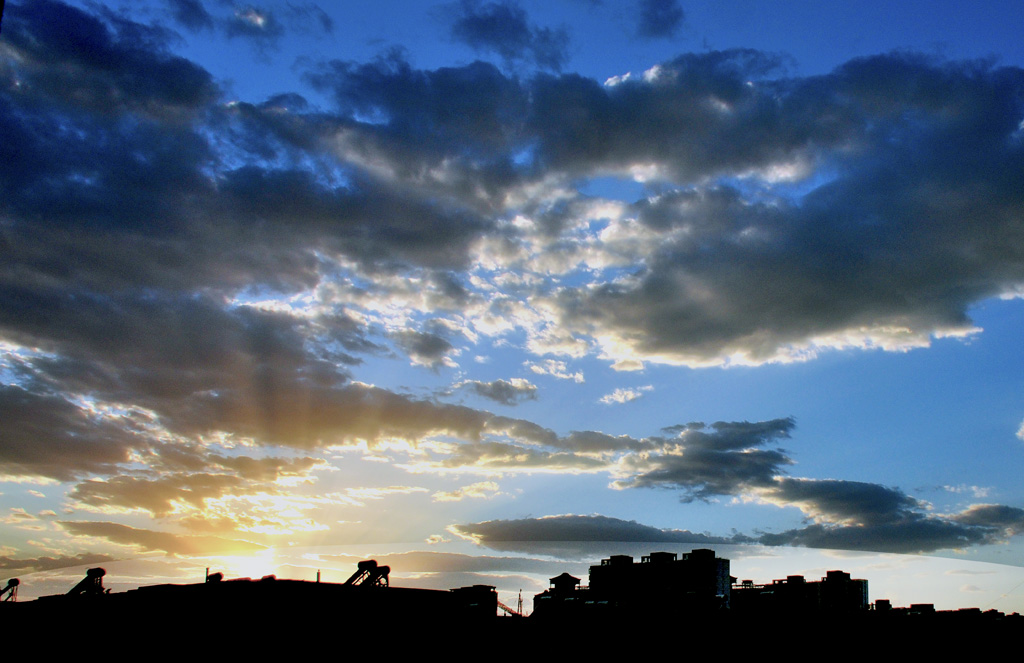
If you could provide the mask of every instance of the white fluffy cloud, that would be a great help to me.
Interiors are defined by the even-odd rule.
[[[600,398],[600,402],[607,404],[618,403],[625,403],[642,397],[644,393],[653,390],[653,386],[649,385],[635,388],[617,388],[612,392]]]

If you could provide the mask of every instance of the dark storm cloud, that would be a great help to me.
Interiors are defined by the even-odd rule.
[[[795,423],[791,418],[763,422],[718,422],[707,428],[701,423],[688,424],[675,440],[666,440],[659,451],[629,455],[623,458],[615,472],[624,477],[614,484],[621,488],[654,487],[681,490],[683,501],[704,500],[717,495],[737,495],[752,487],[770,485],[785,466],[793,462],[784,450],[758,448],[788,437]]]
[[[849,481],[779,478],[772,488],[765,489],[759,496],[781,506],[797,506],[814,522],[804,527],[777,533],[762,533],[756,540],[766,545],[794,545],[810,547],[905,553],[923,553],[946,549],[960,549],[971,545],[999,543],[1024,530],[1024,510],[1002,505],[983,504],[973,505],[956,514],[932,514],[927,505],[894,488],[869,483]]]
[[[815,522],[802,528],[760,535],[758,541],[767,545],[795,545],[808,547],[907,553],[930,552],[941,549],[960,548],[979,543],[992,543],[1001,538],[999,531],[984,518],[980,518],[974,523],[963,522],[958,516],[929,515],[924,504],[897,489],[869,483],[848,481],[781,478],[762,493],[762,497],[781,506],[796,506]]]
[[[870,483],[851,481],[780,478],[764,493],[770,500],[783,504],[799,506],[807,515],[836,523],[847,523],[862,526],[874,526],[903,521],[925,507],[922,503],[897,489]]]
[[[65,117],[38,115],[32,120],[16,112],[0,120],[13,141],[0,148],[13,158],[0,173],[0,189],[5,194],[0,209],[7,217],[0,249],[18,257],[0,266],[5,288],[38,289],[42,280],[51,284],[76,276],[76,287],[104,289],[138,285],[186,288],[221,278],[229,282],[245,271],[243,265],[215,267],[212,246],[189,246],[188,218],[195,213],[197,198],[210,188],[197,171],[208,163],[209,153],[193,133],[171,129],[163,133],[148,125],[120,129],[84,122],[73,132]]]
[[[627,174],[632,166],[654,164],[662,177],[682,183],[715,176],[727,171],[753,169],[807,150],[808,129],[798,125],[790,126],[779,104],[777,85],[766,83],[766,76],[781,70],[781,57],[752,50],[736,50],[681,55],[640,77],[632,77],[612,86],[574,74],[538,77],[532,84],[531,128],[539,138],[538,157],[549,166],[575,174],[606,173]],[[829,137],[814,136],[823,141]]]
[[[1011,536],[1024,532],[1024,509],[1002,505],[988,504],[976,504],[953,516],[956,521],[967,525],[998,528],[1007,536]]]
[[[628,542],[661,542],[684,543],[741,543],[733,538],[716,537],[684,530],[659,529],[635,522],[597,515],[561,515],[544,517],[509,520],[499,520],[453,526],[453,530],[460,535],[478,540],[485,545],[499,544],[503,542],[607,541]]]
[[[287,8],[287,15],[290,23],[304,34],[317,31],[329,34],[333,33],[334,27],[334,21],[320,6],[314,3],[296,4],[288,3]]]
[[[519,61],[530,60],[538,66],[556,71],[560,70],[567,58],[568,34],[564,28],[554,29],[537,27],[530,24],[526,12],[514,2],[509,0],[482,3],[477,0],[463,0],[457,7],[451,33],[453,38],[466,44],[478,52],[492,52],[498,54],[508,66]]]
[[[168,301],[79,296],[35,307],[24,301],[4,307],[0,326],[8,338],[50,351],[46,354],[24,359],[19,365],[26,388],[7,386],[2,392],[8,422],[25,420],[21,426],[7,430],[5,466],[12,472],[40,473],[64,478],[85,472],[110,473],[114,464],[127,461],[128,450],[152,446],[151,434],[142,424],[162,426],[181,435],[198,436],[219,432],[248,436],[261,443],[309,447],[346,442],[339,428],[352,424],[348,432],[368,434],[375,441],[380,434],[357,424],[361,413],[369,418],[386,408],[391,423],[379,425],[389,432],[406,420],[414,430],[418,414],[403,414],[402,409],[432,412],[436,409],[391,394],[392,406],[387,407],[388,391],[377,397],[361,388],[342,389],[348,378],[333,364],[306,351],[308,327],[289,316],[246,309],[224,310],[214,302],[198,299]],[[115,420],[92,414],[59,395],[39,393],[43,388],[73,394],[87,393],[101,403],[131,404],[155,414],[155,422],[144,417],[136,427],[129,415]],[[242,458],[219,462],[246,477],[267,459],[245,466]],[[56,453],[49,445],[68,446],[66,453]],[[469,428],[480,430],[479,421]]]
[[[4,243],[19,259],[4,266],[19,279],[74,280],[91,288],[237,288],[256,282],[285,291],[310,287],[322,277],[322,256],[344,255],[368,269],[465,270],[474,240],[492,233],[514,189],[545,177],[572,178],[650,167],[661,192],[630,210],[663,240],[640,260],[635,279],[553,290],[550,301],[561,327],[579,336],[609,339],[639,359],[689,363],[777,361],[843,343],[895,347],[925,344],[930,334],[970,330],[967,306],[1022,282],[1019,182],[1024,171],[1020,133],[1022,73],[978,63],[943,63],[903,54],[856,60],[825,76],[771,80],[782,60],[752,50],[683,55],[643,75],[608,86],[572,74],[518,81],[483,63],[421,72],[395,56],[367,64],[330,62],[311,74],[310,80],[339,101],[336,113],[313,113],[299,95],[287,94],[263,103],[214,108],[215,87],[204,70],[166,54],[156,32],[100,19],[57,3],[40,1],[12,13],[5,88],[2,118]],[[716,177],[808,177],[820,170],[831,178],[802,200],[750,198],[743,188],[714,183]],[[147,122],[113,122],[127,115]]]
[[[515,79],[504,76],[494,65],[478,62],[461,67],[446,67],[431,71],[413,69],[399,52],[393,52],[370,63],[331,61],[309,72],[307,78],[317,88],[333,94],[352,134],[346,146],[356,154],[387,158],[388,165],[413,183],[413,175],[425,178],[427,166],[437,167],[443,159],[454,160],[455,175],[473,178],[472,186],[494,187],[514,176],[510,160],[514,149],[524,145],[523,119],[528,109],[528,93]]]
[[[246,541],[228,539],[211,536],[188,536],[131,527],[111,522],[66,521],[60,523],[61,527],[73,535],[102,538],[119,545],[133,546],[145,551],[162,551],[172,555],[194,555],[243,553],[265,550],[266,546]]]
[[[586,516],[569,515],[481,522],[451,526],[452,531],[494,549],[530,550],[532,544],[562,541],[656,542],[711,544],[752,544],[899,553],[927,553],[939,550],[958,549],[977,544],[994,544],[1002,541],[1020,529],[1004,530],[998,520],[981,519],[971,524],[961,522],[963,513],[952,516],[931,516],[916,512],[904,512],[897,520],[863,525],[813,524],[779,533],[735,534],[726,537],[714,536],[682,530],[659,529],[638,523],[598,515]]]
[[[716,363],[734,355],[753,364],[795,356],[812,344],[902,347],[927,344],[930,334],[961,333],[971,328],[965,312],[971,303],[1014,289],[1024,278],[1022,244],[1024,197],[1016,184],[1024,174],[1024,145],[1020,138],[1024,72],[972,63],[935,64],[917,56],[893,55],[854,61],[826,76],[783,83],[744,85],[738,70],[702,67],[707,75],[696,87],[698,96],[719,101],[726,107],[684,102],[684,114],[664,115],[669,123],[691,111],[708,116],[679,128],[687,146],[669,141],[659,148],[643,135],[619,142],[617,127],[667,128],[666,120],[614,122],[617,106],[609,103],[616,95],[652,95],[650,105],[626,104],[629,111],[660,117],[658,84],[637,84],[634,91],[583,94],[585,83],[565,107],[581,106],[596,119],[577,126],[611,125],[599,144],[574,135],[582,149],[567,149],[566,157],[594,162],[652,162],[684,179],[691,167],[709,176],[724,167],[736,173],[789,162],[794,170],[824,168],[835,175],[800,201],[756,201],[725,185],[679,189],[637,205],[640,220],[667,235],[635,281],[560,292],[561,324],[580,333],[609,334],[637,356],[689,363]],[[694,65],[670,63],[667,87],[694,75]],[[666,96],[682,103],[690,91]],[[726,136],[731,146],[716,145]]]
[[[37,379],[71,393],[87,393],[106,402],[131,403],[155,411],[168,426],[186,432],[212,415],[202,407],[211,400],[264,410],[264,418],[276,416],[276,393],[294,388],[307,391],[319,384],[330,385],[347,379],[336,368],[309,355],[304,348],[305,337],[297,321],[286,315],[261,312],[249,309],[223,310],[215,301],[200,299],[160,299],[91,296],[85,293],[69,293],[59,297],[12,299],[1,298],[0,328],[7,337],[29,346],[45,348],[51,353],[25,361]]]
[[[19,264],[6,265],[22,279],[73,276],[77,284],[104,289],[129,285],[163,288],[238,287],[260,282],[282,290],[308,287],[320,277],[315,252],[346,253],[365,263],[394,267],[420,262],[430,267],[463,267],[468,243],[489,224],[457,198],[456,192],[417,191],[355,168],[340,180],[295,165],[314,153],[331,162],[331,138],[347,120],[308,113],[303,99],[295,94],[280,95],[260,105],[212,106],[216,91],[207,72],[182,59],[170,57],[123,25],[117,31],[94,17],[63,5],[43,2],[17,17],[8,48],[17,51],[2,73],[7,80],[0,125],[6,138],[0,150],[6,161],[0,176],[8,222],[4,230],[5,245],[19,256]],[[262,163],[226,169],[210,142],[210,136],[231,158]],[[51,24],[55,21],[80,42],[80,50],[68,49]],[[197,125],[202,110],[213,124],[204,128]]]
[[[42,476],[64,481],[88,474],[107,474],[115,472],[118,465],[128,461],[132,450],[147,446],[147,438],[131,430],[135,427],[128,416],[121,419],[107,418],[70,402],[59,394],[33,392],[19,386],[0,385],[0,473],[14,476],[25,475]]]
[[[537,387],[528,381],[520,379],[514,379],[510,381],[499,379],[489,382],[484,382],[473,380],[460,382],[456,387],[469,389],[480,396],[507,406],[512,406],[526,400],[537,400]]]
[[[993,532],[990,528],[971,527],[937,518],[929,518],[916,513],[905,520],[872,526],[835,526],[816,524],[775,534],[762,534],[756,541],[765,545],[779,545],[815,548],[888,552],[907,554],[932,552],[945,549],[958,549],[977,544],[995,543],[1004,539],[993,536]]]
[[[126,21],[105,22],[81,10],[48,0],[35,0],[26,4],[9,6],[5,14],[3,52],[16,54],[16,59],[6,58],[0,67],[6,88],[18,80],[18,94],[37,101],[42,97],[66,107],[85,108],[101,113],[119,113],[125,106],[149,116],[168,119],[179,117],[209,102],[218,91],[207,71],[189,61],[166,53],[165,33]]]
[[[505,435],[511,438],[523,441],[529,444],[556,447],[560,446],[560,438],[555,432],[530,421],[500,416],[495,416],[487,421],[487,426],[490,432],[497,435]]]
[[[671,38],[682,26],[685,19],[685,13],[676,0],[640,0],[637,30],[638,36],[645,38]]]
[[[370,267],[377,265],[394,269],[414,265],[443,269],[466,267],[468,244],[490,224],[473,211],[452,200],[431,199],[378,179],[354,176],[347,188],[333,188],[320,183],[312,173],[296,169],[267,170],[256,167],[245,167],[225,174],[219,183],[220,200],[210,201],[215,206],[223,204],[237,226],[224,229],[232,235],[244,229],[243,222],[257,222],[257,248],[267,251],[269,256],[251,256],[255,263],[263,258],[264,268],[273,269],[275,259],[285,271],[306,266],[311,248],[318,247],[346,254]],[[281,232],[290,226],[298,233],[290,237]],[[282,250],[273,251],[274,241],[281,241]]]
[[[557,444],[561,448],[584,454],[597,454],[611,452],[636,451],[653,448],[660,445],[661,441],[656,438],[645,440],[639,440],[626,435],[615,436],[595,431],[572,431],[570,434],[560,439]]]
[[[402,350],[406,352],[415,362],[435,368],[443,364],[446,357],[453,350],[453,346],[448,340],[437,334],[405,330],[393,333],[392,337]]]
[[[192,30],[211,29],[214,27],[214,20],[212,16],[206,9],[200,0],[166,0],[175,20],[180,24],[185,27]]]

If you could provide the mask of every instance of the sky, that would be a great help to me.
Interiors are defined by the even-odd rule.
[[[904,583],[912,564],[954,564],[915,576],[920,597],[892,583],[895,594],[920,603],[942,576],[998,575],[1004,595],[1024,580],[1024,343],[1024,13],[1012,2],[914,4],[655,0],[592,0],[333,3],[176,0],[111,3],[6,2],[0,32],[0,563],[4,577],[38,575],[37,596],[86,565],[134,563],[132,581],[192,574],[211,562],[252,575],[349,563],[362,555],[399,555],[411,582],[545,589],[547,578],[644,541],[681,551],[703,546],[730,552],[735,575],[760,581],[844,564]],[[978,604],[979,582],[964,581],[933,600],[951,607]],[[1024,611],[1020,592],[995,607]]]

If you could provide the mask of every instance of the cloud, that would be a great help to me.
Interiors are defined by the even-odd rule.
[[[106,554],[86,553],[80,553],[76,555],[65,555],[56,557],[20,558],[22,559],[0,556],[0,569],[8,571],[24,571],[29,572],[44,571],[76,566],[86,565],[93,566],[114,561],[114,557]]]
[[[214,99],[218,91],[210,75],[191,61],[168,54],[166,46],[167,33],[126,21],[106,22],[82,10],[49,0],[40,0],[9,8],[4,17],[5,51],[17,58],[2,69],[6,85],[13,83],[12,73],[22,82],[16,96],[59,103],[65,110],[84,108],[106,115],[125,104],[145,116],[171,120],[185,117]],[[25,138],[19,132],[8,136],[16,145]],[[32,160],[33,154],[22,154],[20,161]],[[40,108],[44,118],[52,109]]]
[[[324,10],[315,3],[308,3],[296,4],[288,3],[287,8],[290,20],[306,34],[318,30],[325,34],[331,34],[334,30],[334,21]]]
[[[895,488],[889,488],[876,484],[852,481],[815,479],[779,478],[759,495],[767,502],[799,507],[809,518],[847,525],[874,526],[895,522],[905,521],[913,513],[922,509],[925,505]]]
[[[612,369],[616,371],[641,371],[644,369],[644,365],[642,361],[627,359],[623,360],[619,360],[612,364]]]
[[[140,301],[133,298],[97,300],[64,306],[53,299],[72,304],[74,296],[62,295],[38,304],[51,315],[41,316],[25,297],[0,313],[0,328],[27,342],[50,346],[56,353],[28,358],[23,366],[32,380],[28,385],[52,384],[71,394],[87,393],[98,403],[133,404],[128,413],[112,417],[91,415],[56,396],[31,395],[16,386],[3,389],[4,396],[17,399],[20,408],[27,414],[32,403],[64,413],[67,427],[92,427],[107,439],[95,443],[110,446],[120,440],[121,448],[147,445],[154,414],[161,425],[186,436],[226,429],[262,440],[301,446],[297,405],[319,394],[330,398],[334,386],[347,380],[334,366],[307,354],[298,321],[283,315],[243,309],[227,312],[211,301]],[[22,427],[26,431],[60,426],[60,420],[41,418]],[[65,459],[54,462],[71,463],[76,455],[67,453]],[[246,431],[233,428],[244,419]],[[88,436],[77,447],[85,450]],[[119,423],[120,431],[105,431]]]
[[[262,457],[258,458],[242,455],[228,457],[213,454],[208,457],[212,463],[231,470],[238,476],[247,480],[259,482],[272,482],[282,478],[307,476],[311,470],[326,465],[324,460],[310,457],[294,458]]]
[[[333,19],[324,10],[314,3],[289,3],[272,11],[251,5],[239,5],[233,2],[218,2],[221,12],[216,16],[207,9],[202,0],[165,0],[172,18],[181,26],[192,31],[210,31],[216,28],[228,38],[247,38],[259,49],[274,48],[287,31],[301,33],[304,38],[332,33],[334,29]]]
[[[640,0],[637,30],[637,35],[644,38],[672,38],[685,22],[685,13],[676,0]]]
[[[605,541],[632,542],[713,543],[735,543],[739,541],[681,530],[659,529],[635,522],[597,515],[559,515],[545,517],[508,520],[498,520],[452,526],[452,531],[460,536],[491,547],[507,542]]]
[[[995,505],[981,505],[952,516],[936,517],[906,512],[898,519],[852,525],[813,524],[779,533],[734,534],[724,537],[672,529],[660,529],[638,523],[599,515],[562,515],[453,525],[450,529],[454,534],[492,548],[539,549],[538,544],[563,541],[660,542],[705,544],[752,544],[899,553],[924,553],[998,542],[1020,530],[1022,510],[1009,507],[987,508]]]
[[[987,497],[991,491],[992,488],[961,484],[956,486],[942,486],[943,489],[949,492],[958,494],[965,493],[970,493],[972,497],[979,499]]]
[[[105,539],[115,544],[134,547],[146,551],[162,551],[172,555],[189,555],[247,553],[265,550],[265,546],[246,541],[228,539],[211,536],[197,536],[183,535],[136,528],[110,522],[65,521],[60,523],[61,527],[74,536],[85,536]]]
[[[968,525],[997,528],[1001,530],[1004,536],[1008,537],[1024,532],[1024,509],[1002,505],[990,504],[976,504],[953,516],[956,521]]]
[[[788,437],[795,424],[791,418],[762,422],[718,422],[708,427],[701,423],[692,423],[680,428],[676,438],[664,440],[658,449],[625,456],[619,460],[614,472],[619,478],[612,484],[618,488],[666,488],[682,491],[682,501],[705,500],[717,495],[737,495],[759,486],[772,485],[783,467],[793,462],[783,450],[759,448]]]
[[[10,511],[9,515],[0,518],[0,523],[11,525],[17,525],[21,523],[31,522],[40,520],[35,516],[28,513],[25,509],[18,507],[13,507],[8,511]]]
[[[796,545],[809,547],[905,553],[926,553],[944,549],[960,549],[975,545],[1002,542],[1024,530],[1024,510],[1014,507],[986,504],[973,505],[956,514],[930,514],[926,505],[896,489],[868,483],[835,480],[779,479],[775,488],[766,489],[762,496],[765,500],[787,506],[797,506],[815,522],[807,526],[778,533],[764,533],[757,539],[765,545]]]
[[[470,380],[463,381],[457,384],[455,388],[467,388],[480,396],[507,406],[513,406],[523,401],[530,400],[536,400],[537,387],[527,380],[520,378],[513,378],[509,380],[500,379],[489,382]]]
[[[540,87],[536,107],[546,109],[543,127],[582,114],[599,143],[571,130],[541,148],[547,158],[575,169],[650,162],[654,179],[694,183],[636,204],[638,218],[665,238],[635,278],[583,288],[566,288],[550,301],[561,326],[574,334],[596,337],[608,357],[696,365],[806,360],[825,348],[878,348],[898,350],[927,345],[932,338],[977,332],[965,315],[969,303],[1003,293],[1022,277],[995,247],[1015,240],[1022,200],[1003,175],[1022,169],[1024,151],[1015,139],[1022,108],[1007,95],[1024,81],[1019,69],[993,69],[969,63],[933,63],[919,56],[891,55],[853,61],[827,76],[781,85],[757,80],[778,63],[761,54],[735,52],[683,57],[653,70],[642,80],[603,88],[580,80],[550,80]],[[780,197],[766,203],[751,200],[725,183],[701,185],[694,178],[729,172],[763,182],[800,181],[833,167],[833,176],[798,201]],[[711,105],[683,103],[693,116],[656,110],[669,99],[679,102],[692,93]],[[755,141],[733,135],[733,147],[720,146],[716,125],[726,133],[768,131]],[[828,106],[823,90],[848,95],[840,106]],[[905,91],[884,103],[875,103],[882,88]],[[964,162],[950,152],[968,145],[976,157]],[[886,126],[887,143],[867,127],[872,121]],[[677,120],[682,142],[676,142],[667,128]],[[780,94],[781,105],[764,104],[768,94]],[[901,109],[924,120],[909,124]],[[700,136],[681,137],[698,126]],[[988,192],[979,204],[976,191]]]
[[[482,481],[450,491],[443,491],[435,492],[432,496],[432,500],[445,502],[454,501],[460,501],[467,498],[486,499],[493,497],[498,493],[499,487],[497,483],[490,481]]]
[[[539,67],[559,71],[566,60],[569,37],[564,28],[554,30],[530,25],[525,11],[512,1],[480,3],[474,0],[463,0],[456,10],[456,14],[451,30],[452,37],[478,51],[497,53],[508,66],[518,61],[531,60]]]
[[[832,526],[816,524],[775,534],[762,534],[757,542],[767,545],[780,545],[816,548],[913,554],[926,553],[946,549],[960,549],[975,545],[995,542],[989,529],[963,526],[950,521],[917,515],[907,520],[866,527],[856,526]]]
[[[9,152],[0,183],[10,221],[4,239],[18,256],[18,279],[5,282],[9,301],[24,292],[51,309],[64,293],[40,292],[39,283],[65,281],[56,266],[66,267],[84,292],[137,287],[228,292],[257,283],[287,291],[310,289],[323,277],[439,269],[461,287],[460,302],[485,295],[460,278],[473,269],[469,249],[484,239],[505,249],[487,286],[526,302],[535,322],[519,319],[539,353],[550,330],[558,329],[557,349],[596,353],[623,368],[648,361],[699,366],[805,360],[828,348],[905,349],[930,344],[931,338],[975,332],[965,313],[972,302],[1011,290],[1023,277],[1002,247],[1019,245],[1014,235],[1021,202],[1010,182],[1024,161],[1017,135],[1019,71],[974,63],[943,63],[904,53],[861,59],[815,79],[770,78],[783,71],[783,59],[749,49],[684,55],[612,86],[571,74],[517,80],[484,63],[421,72],[394,54],[369,63],[329,62],[309,71],[309,80],[338,102],[329,112],[313,112],[293,93],[262,104],[215,105],[218,89],[203,69],[166,53],[156,33],[110,25],[77,9],[42,1],[9,20],[11,60],[2,126]],[[589,236],[579,230],[596,208],[557,188],[570,181],[609,173],[658,182],[658,192],[627,206],[613,233]],[[539,269],[569,245],[583,268],[550,287],[536,290],[529,278],[497,280],[530,265]],[[95,47],[94,59],[62,48],[49,26],[60,23]],[[821,182],[797,200],[784,187],[799,182]],[[320,259],[329,254],[355,261],[356,274]],[[464,12],[509,11],[513,5],[462,5]],[[758,183],[766,194],[751,200],[736,180]],[[608,260],[629,271],[629,278],[607,278]],[[154,122],[110,124],[115,116],[151,118]],[[560,210],[577,210],[556,224],[539,223]],[[966,161],[949,155],[952,145],[975,156]],[[509,227],[496,221],[516,215],[525,223]],[[167,84],[141,85],[137,81],[155,75]],[[880,102],[880,90],[904,91]]]
[[[0,471],[9,476],[29,475],[47,477],[64,481],[88,474],[105,474],[115,472],[118,465],[128,461],[133,450],[147,446],[147,440],[133,432],[130,417],[105,418],[90,412],[70,402],[60,395],[32,392],[18,386],[0,385],[0,417],[5,423],[0,429]]]
[[[214,28],[214,20],[210,13],[205,9],[201,0],[166,0],[175,20],[184,27],[196,31],[205,29],[208,30]]]
[[[346,495],[357,500],[382,499],[388,496],[396,494],[407,494],[423,492],[428,492],[425,488],[410,486],[388,486],[384,487],[349,488],[345,490]]]
[[[269,496],[282,494],[281,479],[308,479],[312,470],[325,466],[325,461],[308,457],[298,458],[283,458],[267,456],[258,458],[242,455],[226,457],[215,453],[185,453],[170,444],[154,449],[154,455],[142,456],[149,467],[145,470],[123,470],[116,476],[79,482],[69,494],[70,498],[87,507],[104,512],[145,510],[157,517],[165,517],[171,514],[192,513],[210,508],[211,500],[228,497],[239,498],[249,495]]]
[[[227,22],[225,30],[228,37],[244,37],[252,40],[263,47],[274,44],[284,35],[284,27],[271,12],[251,6],[245,6],[236,9],[231,19]]]
[[[777,445],[792,429],[792,420],[686,425],[649,438],[589,431],[557,432],[534,422],[416,397],[359,381],[366,357],[386,358],[391,343],[428,368],[453,362],[456,331],[476,355],[513,347],[534,355],[523,364],[533,374],[584,382],[563,358],[604,360],[618,370],[654,363],[711,366],[809,360],[829,348],[908,350],[941,337],[978,333],[967,312],[986,297],[1020,293],[1023,281],[1024,71],[987,62],[947,62],[905,52],[861,58],[814,78],[786,75],[786,58],[747,49],[688,54],[606,83],[557,70],[566,60],[566,34],[535,27],[515,3],[464,2],[454,6],[453,35],[510,63],[534,62],[549,72],[515,77],[488,63],[418,70],[397,50],[367,62],[304,63],[306,79],[327,102],[312,104],[295,92],[227,103],[209,71],[172,53],[170,31],[46,0],[9,6],[0,47],[0,317],[0,472],[72,483],[71,498],[94,510],[144,509],[169,516],[220,500],[243,500],[281,480],[305,480],[331,447],[410,448],[405,469],[442,472],[605,472],[619,488],[660,487],[692,500],[729,496],[798,507],[810,524],[774,537],[784,540],[915,549],[1001,540],[1020,528],[1014,507],[979,505],[941,516],[895,487],[783,476],[793,459]],[[233,33],[271,46],[290,22],[331,26],[313,4],[272,13],[237,5]],[[507,406],[533,397],[535,385],[513,379],[460,385]],[[211,16],[203,5],[182,0],[167,5],[179,23],[201,30]],[[606,176],[636,185],[624,202],[581,193]],[[672,17],[678,4],[649,2],[643,8]]]
[[[781,57],[752,50],[739,49],[698,54],[686,54],[652,68],[639,79],[632,78],[615,86],[574,75],[540,77],[533,82],[529,127],[539,140],[537,158],[550,167],[577,175],[618,174],[631,179],[644,173],[634,169],[639,165],[648,166],[649,178],[682,188],[725,173],[756,172],[778,162],[789,163],[807,149],[809,136],[788,131],[779,135],[757,135],[769,124],[797,120],[780,115],[783,110],[766,103],[765,96],[780,93],[789,98],[788,90],[780,89],[766,77],[781,70],[784,61]],[[744,145],[731,142],[744,139],[752,141]],[[820,136],[832,142],[837,137]]]
[[[144,509],[159,517],[164,517],[179,506],[196,510],[204,508],[208,499],[217,497],[243,489],[245,482],[238,477],[225,474],[197,474],[168,475],[152,478],[122,475],[109,477],[104,480],[87,481],[79,483],[71,493],[70,497],[85,505],[104,509],[125,510]]]
[[[644,392],[654,390],[652,385],[635,388],[617,388],[611,393],[600,398],[599,401],[606,404],[619,403],[619,404],[635,400],[643,396]]]
[[[498,442],[481,442],[473,444],[461,444],[449,449],[440,457],[411,464],[407,467],[414,470],[440,472],[456,470],[468,470],[477,473],[485,472],[497,474],[516,472],[542,471],[572,473],[606,471],[609,467],[607,460],[561,451],[532,448],[528,446]]]
[[[584,377],[582,371],[578,371],[574,373],[570,373],[566,363],[562,361],[548,359],[541,362],[528,362],[525,364],[528,369],[534,373],[541,375],[549,375],[561,379],[568,379],[578,383],[584,382]]]
[[[448,356],[454,348],[450,342],[437,334],[413,331],[401,331],[393,333],[392,337],[397,343],[412,359],[416,363],[433,368],[437,368],[442,365],[448,365],[451,361]]]

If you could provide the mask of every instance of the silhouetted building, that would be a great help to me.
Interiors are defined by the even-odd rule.
[[[732,608],[738,612],[757,612],[779,614],[801,613],[834,614],[860,612],[868,609],[868,581],[861,579],[851,579],[849,573],[833,570],[818,582],[808,582],[802,575],[791,575],[784,579],[774,580],[771,584],[756,585],[748,579],[732,587]]]
[[[273,574],[259,579],[242,578],[226,580],[220,573],[209,574],[204,583],[151,585],[113,594],[102,587],[103,569],[90,569],[85,578],[66,594],[46,596],[22,605],[21,615],[43,621],[64,615],[75,615],[82,619],[104,622],[133,619],[138,615],[187,614],[201,622],[239,627],[258,622],[270,606],[287,607],[287,611],[274,613],[281,623],[311,624],[333,619],[361,619],[371,616],[375,619],[389,620],[414,615],[422,621],[494,619],[497,612],[497,594],[493,586],[477,585],[447,590],[394,587],[389,584],[389,568],[368,560],[359,563],[357,570],[345,583],[277,579]]]
[[[641,558],[641,563],[635,563],[631,556],[615,555],[601,561],[600,565],[590,566],[589,586],[581,587],[578,579],[565,573],[551,580],[551,587],[534,598],[534,615],[539,617],[580,616],[599,613],[659,616],[680,613],[706,612],[727,609],[730,603],[729,560],[718,558],[712,550],[700,549],[681,555],[665,552],[655,552]]]

